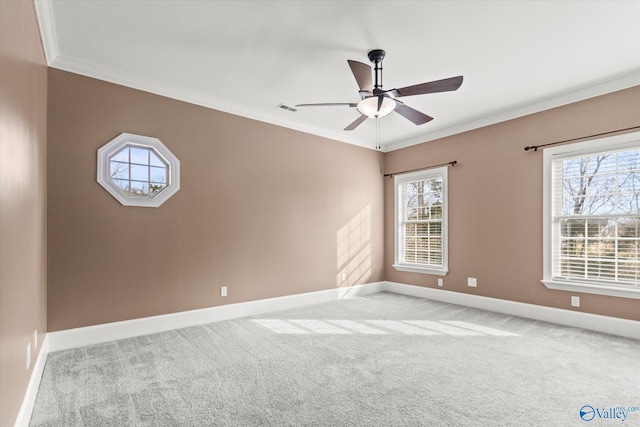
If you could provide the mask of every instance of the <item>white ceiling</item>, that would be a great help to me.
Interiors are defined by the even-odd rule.
[[[377,47],[386,50],[383,81],[386,90],[459,75],[465,78],[459,91],[402,98],[406,104],[436,118],[419,127],[395,113],[379,120],[379,135],[383,152],[404,147],[640,84],[640,1],[242,1],[144,0],[140,1],[36,0],[46,54],[50,66],[373,149],[377,138],[375,119],[369,119],[352,132],[341,130],[359,116],[357,109],[345,107],[306,107],[292,113],[276,106],[321,102],[359,102],[357,84],[347,64],[348,59],[369,63],[366,52]]]

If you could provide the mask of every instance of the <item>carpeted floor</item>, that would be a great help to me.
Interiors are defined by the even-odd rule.
[[[382,293],[264,315],[215,323],[49,354],[30,426],[504,426],[640,426],[640,341],[427,300],[386,293]],[[637,412],[621,411],[618,407],[637,407]]]

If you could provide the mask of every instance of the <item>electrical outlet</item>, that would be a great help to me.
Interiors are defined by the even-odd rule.
[[[28,343],[26,350],[26,369],[29,370],[31,362],[31,343]]]
[[[477,287],[477,279],[475,278],[468,278],[468,286],[471,287]]]
[[[571,296],[571,306],[574,307],[580,307],[580,297],[578,296]]]
[[[346,274],[344,271],[341,275],[341,280],[344,281],[346,280]]]
[[[227,295],[227,288],[228,287],[224,286],[222,287],[221,288],[221,297],[226,297]]]
[[[437,283],[438,286],[441,287],[443,286],[443,280],[442,278],[438,278]]]
[[[36,329],[34,332],[34,349],[35,351],[38,347],[38,333]]]

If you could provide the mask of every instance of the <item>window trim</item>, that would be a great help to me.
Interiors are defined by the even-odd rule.
[[[180,189],[180,162],[162,142],[157,138],[126,133],[122,133],[112,140],[98,149],[97,162],[97,182],[124,206],[149,207],[158,207],[161,205]],[[127,194],[111,180],[110,171],[110,158],[119,151],[126,146],[137,146],[154,150],[168,165],[168,182],[166,188],[153,197],[149,197],[131,196]]]
[[[552,167],[554,160],[570,157],[587,155],[600,152],[637,148],[640,140],[640,132],[633,132],[625,134],[548,148],[543,151],[543,278],[541,282],[549,289],[578,292],[627,298],[640,299],[640,286],[637,290],[624,284],[612,285],[559,279],[553,276],[553,246],[554,248],[552,210],[553,206]]]
[[[393,268],[399,271],[444,276],[448,273],[448,167],[443,167],[435,168],[404,174],[394,175],[394,261]],[[401,263],[399,259],[400,255],[400,235],[399,230],[400,216],[399,195],[398,186],[404,183],[417,180],[434,178],[435,177],[442,177],[442,183],[443,202],[442,211],[442,266],[440,267]]]

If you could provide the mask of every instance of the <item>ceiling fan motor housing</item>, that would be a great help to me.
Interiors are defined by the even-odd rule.
[[[386,54],[385,50],[379,49],[375,49],[368,52],[368,56],[369,60],[373,63],[381,62],[384,58]]]

